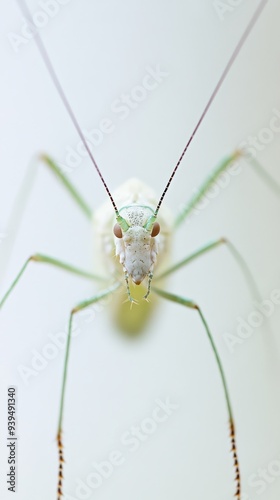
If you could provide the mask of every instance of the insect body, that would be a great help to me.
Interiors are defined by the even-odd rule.
[[[95,258],[96,274],[89,273],[52,257],[40,254],[34,254],[27,260],[0,303],[1,308],[31,262],[46,263],[93,280],[105,278],[99,292],[89,299],[80,302],[73,307],[70,313],[61,395],[57,439],[59,454],[59,466],[57,498],[61,500],[63,493],[63,480],[64,446],[62,437],[69,356],[72,337],[73,319],[76,314],[109,295],[114,295],[115,299],[114,309],[117,323],[124,332],[135,333],[142,329],[151,311],[149,300],[153,301],[156,295],[192,310],[197,314],[211,347],[217,364],[226,404],[228,415],[231,446],[234,462],[236,489],[235,495],[237,500],[241,499],[241,485],[239,463],[236,446],[235,429],[232,407],[224,371],[211,331],[199,304],[195,301],[166,291],[162,287],[165,278],[173,272],[183,267],[200,256],[221,245],[227,245],[248,279],[250,285],[254,287],[254,281],[240,255],[225,238],[220,238],[207,244],[170,267],[168,261],[173,224],[172,218],[162,202],[177,170],[186,152],[235,59],[256,21],[266,2],[262,1],[259,5],[211,95],[191,135],[170,176],[162,195],[158,199],[145,185],[133,179],[124,185],[115,193],[111,193],[89,148],[79,124],[66,97],[39,36],[35,39],[44,61],[74,125],[107,193],[109,201],[94,214],[93,221],[95,240]],[[233,162],[244,153],[237,151],[222,162],[201,187],[199,191],[176,219],[175,224],[177,228],[193,209],[217,177]],[[48,155],[43,155],[41,159],[55,174],[64,185],[86,215],[91,218],[90,212],[78,193]],[[29,15],[24,2],[19,2],[27,19]],[[123,283],[126,287],[126,296],[117,291]]]
[[[131,179],[119,188],[113,195],[122,217],[129,228],[123,231],[112,213],[111,205],[108,201],[96,211],[93,217],[95,244],[94,259],[96,272],[101,269],[104,276],[108,273],[123,284],[126,279],[128,300],[121,294],[116,295],[113,307],[116,321],[121,330],[132,332],[141,331],[152,310],[151,303],[147,304],[142,298],[148,298],[153,274],[158,275],[166,267],[170,257],[170,251],[173,222],[171,214],[165,206],[150,230],[145,227],[155,211],[157,202],[156,196],[151,189],[136,179]],[[129,304],[137,297],[137,304],[133,307]],[[132,283],[132,292],[129,288]]]

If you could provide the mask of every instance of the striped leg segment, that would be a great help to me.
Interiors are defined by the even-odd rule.
[[[63,472],[64,456],[62,436],[62,429],[64,410],[65,397],[67,377],[68,370],[70,349],[72,336],[72,330],[73,316],[80,311],[88,307],[106,297],[115,291],[120,285],[119,283],[115,283],[115,284],[108,288],[100,292],[93,297],[78,304],[73,308],[70,314],[69,322],[68,327],[68,332],[65,356],[63,372],[62,387],[61,392],[60,405],[58,427],[57,435],[58,457],[59,462],[58,477],[57,496],[57,500],[62,500],[63,492]]]
[[[207,322],[199,306],[192,300],[179,296],[173,294],[157,288],[153,287],[153,291],[160,296],[168,300],[192,309],[197,311],[198,314],[203,325],[216,360],[224,391],[229,420],[230,430],[230,434],[234,463],[235,472],[236,490],[235,494],[236,500],[241,500],[241,485],[239,463],[236,446],[234,422],[232,408],[230,400],[229,393],[224,371],[219,354],[216,347],[215,343]]]

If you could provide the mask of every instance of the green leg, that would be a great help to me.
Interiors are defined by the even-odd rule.
[[[246,152],[241,150],[242,151],[236,151],[231,155],[222,161],[222,162],[210,175],[203,183],[200,187],[197,193],[195,193],[189,202],[185,206],[175,219],[175,227],[177,228],[190,214],[195,207],[200,201],[210,188],[212,185],[227,168],[237,160],[241,158],[247,159],[257,173],[278,196],[280,196],[280,186],[278,186],[274,180],[265,170],[258,161],[252,158],[248,159],[248,155],[246,155]]]
[[[28,199],[30,195],[37,171],[37,166],[34,161],[33,161],[28,168],[23,181],[18,192],[9,217],[6,232],[6,236],[3,240],[0,246],[0,281],[5,274],[16,239],[21,222]]]
[[[164,298],[168,300],[192,309],[197,311],[206,333],[215,357],[223,386],[226,403],[228,412],[230,431],[230,435],[234,462],[236,486],[236,491],[235,496],[237,500],[241,500],[241,490],[240,473],[239,464],[236,447],[235,432],[235,428],[234,424],[232,408],[230,400],[229,393],[224,372],[219,354],[216,347],[215,343],[205,318],[199,306],[193,301],[153,287],[152,289],[155,293]]]
[[[81,196],[76,189],[68,179],[61,171],[55,161],[47,155],[45,153],[39,157],[51,170],[64,186],[68,191],[71,196],[83,212],[89,220],[92,216],[92,210],[87,204]]]
[[[46,263],[54,266],[69,272],[88,279],[95,280],[104,281],[104,279],[100,277],[90,273],[58,260],[51,257],[40,254],[35,254],[30,257],[27,260],[14,280],[9,288],[0,302],[0,310],[4,304],[11,293],[19,281],[21,277],[25,271],[27,267],[30,262],[37,262]]]
[[[207,192],[212,185],[221,174],[233,163],[243,154],[239,151],[235,151],[234,153],[222,161],[222,163],[215,169],[213,171],[206,179],[200,187],[197,193],[194,194],[191,199],[177,216],[175,220],[175,227],[177,228],[189,215],[195,207]]]
[[[33,161],[28,169],[14,203],[11,214],[8,221],[7,234],[0,246],[0,279],[3,277],[11,254],[13,249],[25,208],[33,186],[38,169],[37,161]],[[64,186],[74,200],[89,220],[91,220],[92,214],[91,208],[90,208],[67,178],[61,171],[57,165],[48,155],[45,154],[40,156],[40,160],[50,169]]]
[[[254,279],[252,274],[246,262],[239,252],[231,242],[225,238],[220,238],[203,246],[196,251],[174,265],[169,268],[158,276],[154,277],[154,282],[160,280],[173,273],[192,262],[192,261],[216,248],[226,243],[228,249],[238,265],[247,283],[249,289],[254,298],[258,301],[262,301],[262,298]]]
[[[63,467],[64,459],[62,437],[62,429],[64,409],[65,395],[68,367],[69,361],[70,347],[72,336],[72,326],[73,316],[80,311],[99,301],[103,298],[109,295],[115,291],[120,285],[119,283],[116,283],[107,289],[102,291],[92,298],[82,302],[75,306],[71,311],[69,321],[68,332],[65,356],[63,372],[62,386],[60,402],[59,419],[58,424],[57,439],[59,458],[58,485],[57,499],[61,500],[63,494],[62,490],[63,474]]]
[[[280,196],[280,186],[276,182],[266,171],[255,158],[249,158],[248,160],[251,164],[256,172],[266,183],[275,193],[278,196]]]

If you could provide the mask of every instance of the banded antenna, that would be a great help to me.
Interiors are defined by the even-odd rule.
[[[262,0],[253,15],[250,21],[240,39],[234,50],[209,99],[195,127],[174,168],[161,196],[155,211],[154,217],[157,217],[158,212],[164,198],[173,179],[178,168],[181,163],[183,158],[195,136],[207,113],[217,94],[243,46],[245,42],[252,30],[265,6],[268,0]]]
[[[253,15],[232,54],[215,87],[198,121],[179,158],[166,185],[157,205],[155,212],[148,222],[148,229],[152,226],[156,219],[157,215],[162,203],[176,172],[197,132],[209,110],[217,94],[243,46],[257,21],[268,0],[262,0]],[[78,133],[89,156],[102,182],[112,204],[118,221],[124,231],[128,228],[124,220],[119,214],[116,204],[92,153],[88,145],[78,121],[66,96],[60,83],[41,38],[37,31],[34,39],[52,80],[57,90],[75,128]],[[24,16],[26,16],[31,25],[33,24],[30,12],[26,4],[25,0],[17,0],[19,6]]]
[[[53,82],[67,111],[74,126],[89,156],[91,161],[95,168],[102,182],[112,204],[117,217],[118,218],[122,219],[119,215],[118,209],[106,182],[89,147],[78,121],[70,104],[64,92],[61,84],[58,78],[43,42],[38,32],[33,36],[46,67]],[[33,25],[33,23],[30,12],[25,1],[26,0],[17,0],[20,9],[29,22]]]

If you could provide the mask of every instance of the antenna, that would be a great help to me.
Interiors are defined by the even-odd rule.
[[[159,201],[154,214],[155,218],[157,216],[159,209],[165,196],[178,168],[181,163],[183,158],[195,136],[207,113],[217,94],[230,70],[249,35],[257,21],[268,0],[264,0],[260,2],[260,3],[249,23],[246,28],[233,52],[211,95],[196,125],[174,168]]]
[[[112,204],[117,217],[119,217],[119,213],[116,204],[108,187],[103,177],[95,159],[88,145],[84,135],[78,122],[71,106],[64,92],[61,84],[57,76],[48,54],[40,36],[38,32],[35,35],[34,39],[40,53],[51,78],[69,115],[72,122],[81,139],[86,150],[102,182]],[[33,23],[30,12],[25,1],[26,0],[17,0],[19,7],[23,14],[33,26]]]

